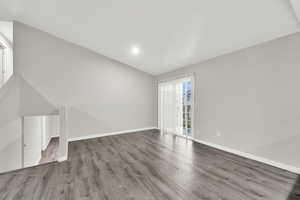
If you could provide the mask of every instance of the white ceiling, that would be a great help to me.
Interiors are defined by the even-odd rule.
[[[0,17],[8,19],[14,19],[35,27],[119,61],[155,75],[169,71],[191,64],[203,61],[216,56],[231,52],[298,31],[299,26],[290,4],[287,0],[169,0],[87,0],[0,0]],[[132,54],[130,50],[132,46],[139,47],[141,53],[137,56]]]

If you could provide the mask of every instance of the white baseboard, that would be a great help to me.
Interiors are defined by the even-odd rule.
[[[243,157],[260,162],[269,165],[282,169],[298,174],[300,174],[300,169],[296,167],[281,163],[268,159],[261,157],[248,153],[247,153],[230,148],[220,145],[200,140],[194,139],[195,138],[190,138],[192,141],[206,145],[217,149],[231,153],[239,156]]]
[[[263,163],[285,170],[298,174],[300,174],[300,169],[296,167],[281,163],[268,159],[251,154],[240,151],[224,146],[208,142],[205,141],[192,138],[188,138],[191,140],[195,142],[203,144],[214,148],[234,154],[243,157]],[[146,127],[148,128],[135,129],[106,133],[100,134],[96,134],[85,136],[70,138],[69,137],[68,142],[83,140],[95,138],[108,136],[125,134],[155,129],[159,129],[156,127]],[[57,159],[60,162],[67,160],[67,157],[62,157]]]
[[[145,128],[135,129],[120,131],[116,132],[104,133],[100,134],[96,134],[84,136],[69,138],[68,141],[69,142],[83,140],[95,138],[109,136],[115,135],[119,135],[124,134],[137,132],[149,130],[155,129],[159,129],[156,127],[147,127]]]
[[[66,156],[62,156],[64,157],[60,157],[56,160],[59,162],[62,162],[67,160],[69,158]]]
[[[40,165],[39,164],[42,158],[42,154],[40,154],[38,158],[34,163],[32,166]]]

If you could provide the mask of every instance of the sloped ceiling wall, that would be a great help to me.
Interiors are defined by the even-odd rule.
[[[58,107],[49,102],[45,97],[40,94],[37,90],[21,77],[20,78],[20,82],[19,82],[21,90],[21,97],[20,114],[21,116],[42,115],[49,115],[58,114]]]
[[[13,76],[1,89],[0,87],[0,113],[1,111],[0,120],[0,127],[4,126],[5,125],[11,121],[18,119],[20,116],[20,102],[21,98],[20,85],[17,77]]]
[[[79,46],[73,44],[21,23],[16,22],[14,27],[15,39],[14,55],[15,61],[15,71],[23,77],[29,85],[41,95],[42,99],[46,100],[57,107],[66,106],[71,109],[68,114],[70,133],[69,137],[79,137],[87,135],[143,128],[156,126],[156,97],[155,78],[147,73],[143,72],[100,55]],[[46,108],[50,106],[46,103]]]
[[[51,103],[47,100],[35,89],[31,86],[19,75],[15,73],[10,79],[0,90],[0,109],[1,113],[0,118],[0,127],[13,120],[20,118],[21,116],[58,114],[56,106]]]
[[[296,16],[297,16],[299,24],[300,24],[300,1],[298,0],[290,0],[291,2],[291,4],[294,10]]]

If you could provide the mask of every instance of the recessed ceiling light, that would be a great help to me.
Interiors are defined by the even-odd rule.
[[[131,49],[131,53],[136,56],[140,54],[140,48],[136,46],[132,46]]]

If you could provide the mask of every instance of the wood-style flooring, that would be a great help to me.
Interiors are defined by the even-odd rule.
[[[296,174],[237,156],[200,144],[177,137],[160,134],[156,131],[146,131],[137,133],[127,134],[73,142],[69,144],[69,156],[68,161],[43,165],[0,175],[0,200],[7,200],[87,200],[91,199],[96,200],[268,200],[293,200],[300,199],[300,182]]]
[[[53,139],[52,137],[46,149],[44,150],[46,151],[42,151],[42,156],[40,161],[39,164],[43,164],[51,162],[57,161],[57,153],[59,145],[59,137],[54,137]]]

